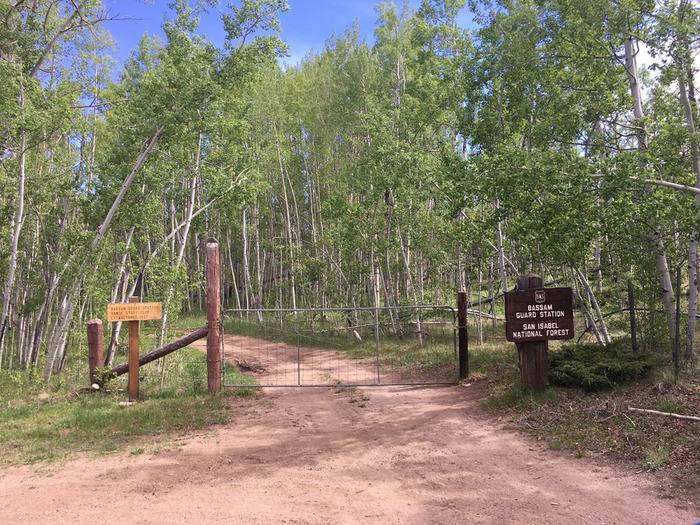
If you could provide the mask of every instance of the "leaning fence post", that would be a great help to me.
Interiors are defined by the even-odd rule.
[[[207,339],[207,363],[208,389],[209,393],[217,393],[221,391],[221,340],[220,319],[221,315],[220,294],[220,269],[219,246],[217,239],[209,238],[206,245],[206,295],[208,330]]]
[[[462,380],[467,378],[469,374],[468,349],[468,337],[467,314],[467,293],[464,291],[459,291],[457,299],[458,311],[458,339],[459,375],[459,379]]]
[[[87,322],[87,336],[89,353],[88,357],[89,371],[89,377],[90,385],[96,383],[95,370],[104,366],[104,338],[103,325],[101,319],[93,319]]]

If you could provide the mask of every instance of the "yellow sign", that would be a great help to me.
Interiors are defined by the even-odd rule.
[[[162,303],[120,303],[116,304],[108,304],[107,311],[108,322],[127,321],[157,320],[162,318]]]

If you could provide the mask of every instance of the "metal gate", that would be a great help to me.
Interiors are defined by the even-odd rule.
[[[421,385],[453,384],[458,382],[459,370],[457,351],[457,324],[455,309],[449,306],[402,306],[377,308],[369,307],[276,309],[237,309],[223,311],[225,358],[245,374],[254,378],[260,387],[289,387]],[[224,371],[224,386],[237,387],[252,385],[239,380],[240,374],[233,381]]]

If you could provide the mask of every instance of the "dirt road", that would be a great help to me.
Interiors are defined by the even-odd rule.
[[[649,480],[642,475],[623,474],[558,455],[481,415],[477,406],[483,392],[478,387],[405,387],[338,391],[332,388],[270,389],[261,400],[233,400],[232,423],[187,439],[179,450],[150,456],[116,456],[103,459],[73,461],[47,475],[27,466],[0,470],[0,524],[45,524],[176,524],[256,524],[279,523],[297,524],[362,523],[376,524],[529,523],[574,524],[690,524],[700,521],[700,513],[674,507],[674,502],[655,497]]]

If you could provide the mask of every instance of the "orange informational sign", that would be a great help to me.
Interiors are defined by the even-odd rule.
[[[158,320],[162,318],[162,303],[120,303],[116,304],[108,304],[107,311],[108,322],[127,321]]]

